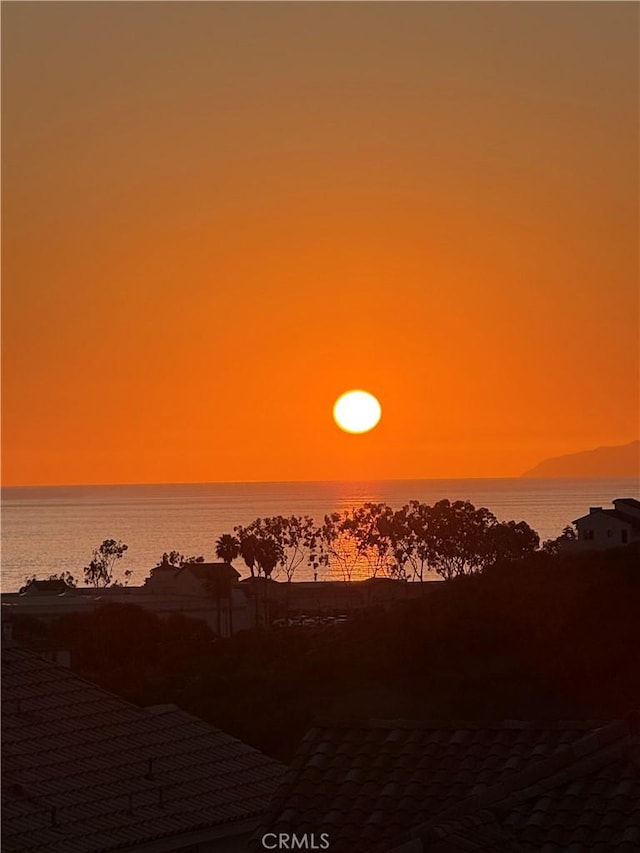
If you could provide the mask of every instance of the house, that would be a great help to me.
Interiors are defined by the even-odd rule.
[[[574,520],[578,535],[577,540],[569,540],[564,544],[572,549],[604,549],[620,547],[635,541],[640,541],[640,501],[633,498],[620,498],[613,501],[614,509],[607,509],[600,507],[590,507],[589,514]]]
[[[280,763],[242,742],[169,704],[144,708],[129,703],[36,654],[10,645],[2,651],[2,719],[3,751],[2,774],[2,849],[8,853],[109,853],[116,850],[120,853],[241,853],[286,769]]]
[[[145,579],[144,588],[149,592],[160,594],[175,594],[175,579],[181,569],[167,562],[161,562],[160,564],[151,569],[149,576]]]
[[[317,845],[324,841],[332,853],[532,853],[565,853],[587,849],[601,853],[630,853],[640,848],[640,718],[636,712],[624,720],[607,723],[592,721],[566,722],[446,722],[321,720],[306,735],[274,798],[266,820],[254,836],[251,849],[257,853],[265,836],[314,836]]]
[[[20,594],[27,595],[52,595],[73,594],[76,588],[70,585],[63,579],[53,579],[39,580],[35,578],[31,578],[20,590]]]
[[[227,598],[232,587],[240,579],[240,574],[231,564],[224,562],[215,563],[209,562],[191,562],[179,567],[166,563],[162,563],[152,569],[144,585],[145,591],[152,592],[169,593],[175,595],[201,595],[205,594]]]
[[[192,562],[180,567],[176,567],[163,563],[151,570],[150,576],[146,580],[141,591],[157,596],[162,595],[176,600],[189,598],[209,603],[209,609],[213,614],[208,621],[219,636],[227,637],[238,631],[252,627],[254,623],[247,598],[242,588],[237,585],[240,575],[229,563]]]

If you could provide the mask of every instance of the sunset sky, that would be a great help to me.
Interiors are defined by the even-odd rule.
[[[545,457],[636,439],[639,421],[638,200],[638,5],[634,3],[3,3],[3,483],[36,484],[516,476]],[[339,430],[331,418],[335,398],[350,388],[367,389],[382,402],[382,420],[370,434],[352,435]]]

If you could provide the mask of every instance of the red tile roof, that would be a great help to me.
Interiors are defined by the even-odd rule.
[[[265,825],[270,832],[329,832],[332,853],[385,853],[397,847],[403,853],[460,853],[479,850],[488,853],[564,853],[587,838],[585,813],[601,835],[593,836],[611,847],[593,847],[600,853],[627,853],[621,841],[640,828],[640,777],[629,756],[636,748],[637,735],[629,732],[627,723],[604,724],[593,721],[571,722],[478,722],[344,721],[320,723],[307,734],[275,797]]]
[[[9,648],[2,651],[3,803],[3,851],[55,853],[102,853],[157,839],[206,830],[253,818],[263,813],[284,771],[283,765],[249,746],[171,705],[145,709],[135,706],[22,648]]]
[[[441,835],[447,820],[455,822],[481,812],[491,813],[503,830],[504,837],[512,839],[523,853],[563,853],[573,849],[593,853],[636,853],[640,848],[640,716],[634,712],[625,720],[607,724],[562,747],[547,758],[533,763],[519,772],[507,775],[494,786],[453,806],[425,828],[423,850],[433,852],[429,841],[435,825],[441,823]]]
[[[426,849],[431,853],[478,853],[522,853],[521,848],[512,840],[506,837],[499,824],[492,813],[488,811],[480,811],[464,818],[437,825],[433,827],[426,833],[424,843],[420,840],[413,844],[414,848],[421,851]]]

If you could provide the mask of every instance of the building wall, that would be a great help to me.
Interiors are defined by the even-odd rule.
[[[158,569],[152,569],[149,577],[145,579],[144,587],[145,591],[161,594],[172,593],[175,589],[175,580],[178,570],[176,569],[156,568]]]
[[[202,582],[188,571],[182,571],[175,577],[173,589],[176,594],[181,595],[189,595],[193,596],[202,595],[205,591]]]
[[[125,603],[137,605],[163,618],[177,612],[191,618],[203,620],[216,634],[218,627],[217,602],[198,588],[198,594],[189,596],[172,593],[160,593],[157,589],[153,591],[146,585],[142,587],[108,588],[96,594],[91,591],[86,595],[81,593],[67,596],[43,595],[26,596],[15,593],[2,593],[2,614],[3,620],[13,615],[29,615],[44,619],[51,619],[71,613],[90,613],[99,606],[110,603]],[[247,600],[243,590],[233,589],[233,633],[254,627],[255,623],[253,604]],[[220,599],[220,627],[222,636],[229,636],[229,599]]]
[[[577,521],[576,526],[578,533],[578,540],[572,544],[580,549],[604,549],[620,547],[634,540],[634,532],[631,524],[604,513],[594,512]]]

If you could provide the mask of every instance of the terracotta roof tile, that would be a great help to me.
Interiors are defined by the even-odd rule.
[[[638,740],[636,717],[632,714],[628,720],[605,725],[577,740],[570,746],[564,745],[549,758],[506,776],[477,797],[470,797],[445,810],[417,833],[423,840],[424,850],[430,850],[429,839],[435,825],[481,810],[493,812],[504,830],[523,853],[565,853],[573,849],[586,853],[623,853],[631,843],[640,846],[640,770],[634,755]]]
[[[3,731],[3,849],[16,853],[39,851],[50,853],[101,853],[159,838],[242,820],[263,813],[285,769],[280,764],[239,741],[172,706],[156,709],[143,709],[123,701],[72,673],[19,648],[3,649],[2,727]]]
[[[557,774],[576,756],[569,747],[603,724],[590,721],[559,723],[508,721],[503,723],[386,721],[341,720],[318,721],[303,739],[291,767],[278,790],[265,826],[270,830],[300,832],[303,825],[316,832],[326,831],[326,817],[331,814],[331,853],[368,853],[390,849],[412,828],[477,793],[477,800],[504,780],[546,760]],[[487,828],[483,847],[473,847],[473,833],[467,837],[464,827],[458,833],[462,849],[494,851],[518,849],[498,823]],[[532,832],[547,820],[544,811],[531,827]],[[601,740],[593,739],[591,747],[583,745],[587,758]],[[527,780],[530,786],[538,783],[535,769]],[[548,775],[549,767],[540,772]]]

